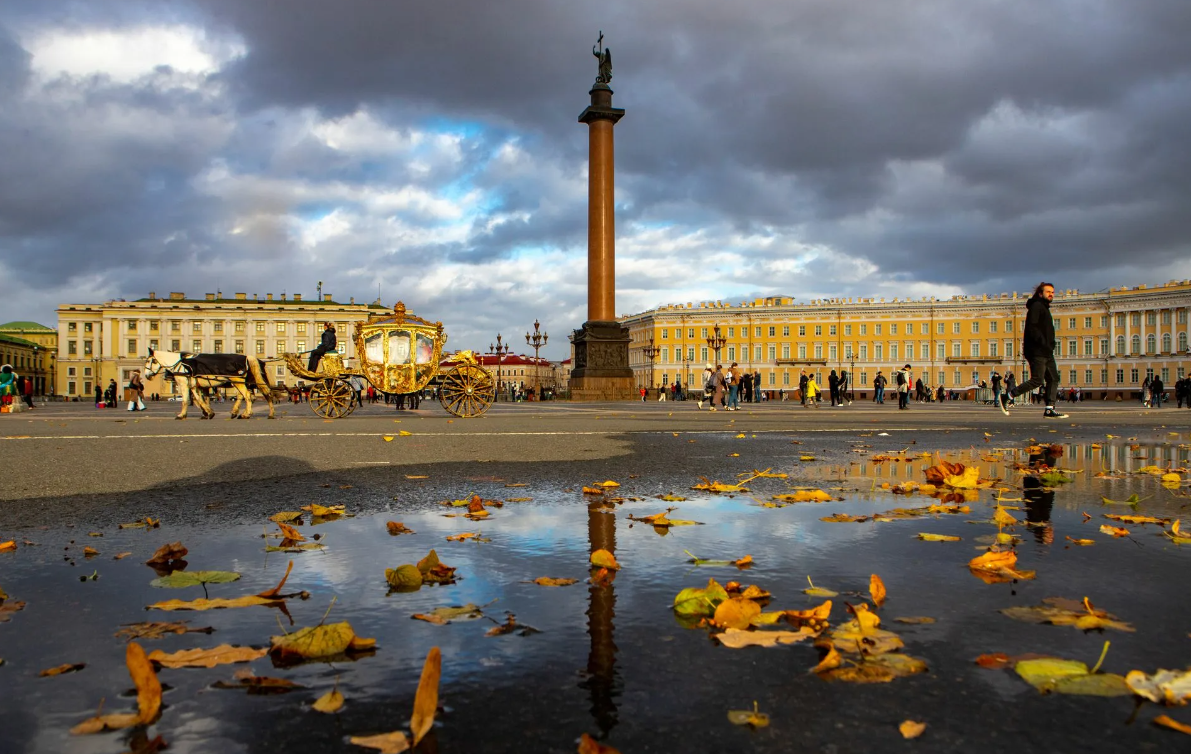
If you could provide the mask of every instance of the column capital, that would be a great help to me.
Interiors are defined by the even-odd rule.
[[[612,107],[612,97],[613,91],[605,85],[598,84],[589,91],[592,103],[578,116],[578,121],[589,125],[593,122],[601,120],[607,120],[615,124],[624,116],[626,110]]]

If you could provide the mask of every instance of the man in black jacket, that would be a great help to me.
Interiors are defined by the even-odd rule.
[[[317,372],[317,368],[323,355],[336,350],[337,346],[337,340],[334,325],[330,322],[326,322],[324,328],[319,346],[311,351],[308,363],[308,370],[311,372]]]
[[[1008,415],[1008,401],[1018,395],[1026,394],[1043,385],[1046,407],[1043,418],[1063,419],[1068,416],[1055,411],[1059,377],[1054,352],[1055,344],[1054,323],[1049,309],[1054,297],[1054,285],[1043,281],[1037,286],[1032,297],[1028,300],[1022,352],[1030,367],[1030,379],[1001,394],[997,404],[1003,414]]]

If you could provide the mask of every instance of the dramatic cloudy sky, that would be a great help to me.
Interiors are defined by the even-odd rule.
[[[495,333],[522,333],[536,316],[554,336],[549,355],[564,353],[565,334],[585,319],[586,127],[576,123],[597,67],[589,50],[600,28],[613,52],[615,102],[628,113],[617,128],[618,310],[626,314],[664,303],[772,295],[944,295],[1026,289],[1042,277],[1086,290],[1191,277],[1191,7],[1189,0],[639,0],[78,0],[5,0],[0,20],[0,318],[53,322],[55,305],[168,292],[314,293],[318,281],[339,300],[405,299],[416,311],[447,322],[454,347],[485,347]]]

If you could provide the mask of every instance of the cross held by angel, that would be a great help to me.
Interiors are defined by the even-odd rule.
[[[604,36],[601,29],[597,43],[593,48],[593,54],[599,62],[598,73],[595,82],[597,85],[610,83],[612,76],[612,62],[610,48],[604,47],[603,42]]]

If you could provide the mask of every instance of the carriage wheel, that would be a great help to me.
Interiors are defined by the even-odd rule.
[[[444,374],[441,388],[440,401],[444,408],[453,415],[465,418],[481,415],[491,406],[495,398],[495,384],[491,374],[481,367],[465,364],[453,368]]]
[[[332,379],[326,379],[314,383],[310,389],[309,402],[313,411],[320,416],[331,419],[346,417],[355,410],[354,392],[350,385],[343,381]]]

